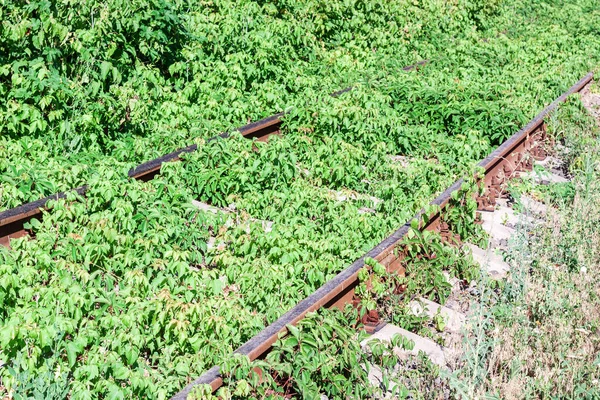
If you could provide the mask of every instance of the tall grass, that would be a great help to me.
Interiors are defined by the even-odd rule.
[[[569,170],[573,175],[573,183],[544,187],[537,187],[528,183],[517,184],[514,191],[515,198],[525,191],[528,195],[543,201],[550,206],[543,220],[533,225],[523,225],[513,238],[505,255],[512,268],[507,280],[499,285],[485,278],[480,282],[480,303],[474,306],[470,319],[470,331],[466,340],[462,367],[447,377],[457,398],[493,398],[512,399],[535,398],[600,398],[600,257],[600,148],[597,123],[582,106],[578,98],[574,97],[549,119],[549,130],[556,140],[560,158],[568,163]]]

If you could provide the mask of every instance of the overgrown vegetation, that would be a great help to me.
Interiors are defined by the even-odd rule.
[[[197,386],[190,397],[196,399],[294,398],[344,398],[350,393],[357,398],[380,398],[384,396],[395,398],[423,398],[419,392],[414,390],[419,382],[424,389],[434,387],[433,381],[439,374],[439,369],[423,356],[407,358],[404,363],[411,366],[402,375],[398,375],[400,361],[395,352],[399,350],[413,350],[414,343],[400,335],[393,336],[390,343],[367,339],[364,331],[356,329],[358,317],[356,309],[349,307],[343,311],[322,309],[310,314],[296,326],[287,326],[291,333],[277,341],[266,359],[249,362],[246,356],[234,356],[224,363],[221,371],[226,383],[216,394],[211,394],[210,387]],[[373,385],[369,379],[370,372],[377,375],[380,385]]]
[[[464,369],[456,372],[450,380],[460,398],[496,398],[511,399],[534,398],[598,398],[600,394],[600,317],[599,309],[600,289],[596,276],[600,265],[598,218],[600,185],[598,125],[574,97],[567,105],[561,107],[552,117],[549,126],[555,137],[566,146],[558,155],[564,160],[570,161],[569,170],[575,176],[569,190],[564,190],[566,183],[539,186],[526,181],[515,186],[512,191],[517,200],[525,194],[543,200],[549,208],[546,221],[519,233],[506,255],[512,265],[510,277],[501,291],[482,290],[482,303],[475,313],[473,335],[468,343]]]
[[[116,0],[97,4],[91,0],[82,3],[33,1],[24,6],[10,1],[3,7],[0,40],[0,92],[5,100],[0,109],[0,173],[0,208],[8,208],[86,183],[106,166],[119,169],[122,175],[134,165],[284,109],[293,109],[287,120],[288,131],[302,130],[320,138],[335,135],[352,143],[360,142],[367,152],[384,139],[393,154],[420,155],[458,169],[465,159],[477,159],[509,135],[596,64],[599,44],[595,31],[597,12],[590,2],[574,2],[565,8],[561,3],[459,0],[452,2],[433,0],[422,1],[362,2],[285,1],[267,2],[221,0],[206,2],[143,0],[132,2]],[[401,67],[426,59],[431,62],[418,72],[404,73]],[[333,100],[326,94],[353,85],[356,89]]]
[[[73,195],[53,203],[42,221],[31,220],[32,238],[12,240],[12,250],[0,250],[0,394],[15,397],[73,398],[167,398],[212,365],[227,363],[231,352],[395,230],[499,143],[593,66],[600,42],[594,33],[600,16],[591,3],[563,4],[463,1],[322,2],[114,1],[102,3],[7,2],[1,9],[0,52],[0,92],[6,100],[0,106],[0,207],[7,208],[85,183],[91,188],[84,199]],[[283,338],[265,366],[273,378],[272,386],[251,385],[230,390],[237,396],[270,395],[263,388],[295,394],[329,393],[334,397],[365,377],[359,362],[377,362],[384,370],[392,364],[385,352],[331,360],[337,347],[324,341],[310,346],[319,334],[335,336],[312,325],[344,324],[356,316],[324,313],[311,317],[295,336],[308,340],[306,349]],[[469,282],[477,276],[471,265],[461,259],[463,253],[443,243],[437,235],[411,236],[410,275],[398,306],[390,307],[393,292],[366,293],[393,321],[419,325],[405,316],[406,299],[419,295],[442,301],[449,292],[441,282],[443,269]],[[231,139],[204,143],[206,137],[287,108],[282,137],[263,143],[249,141],[234,133]],[[161,175],[149,183],[125,180],[129,167],[192,142],[198,143],[199,150],[163,167]],[[446,221],[462,238],[467,236],[474,206],[466,190],[453,199],[466,210]],[[287,365],[306,361],[317,349],[328,368],[308,364],[305,374]],[[358,349],[356,332],[344,330],[347,357]],[[433,61],[420,71],[402,72],[400,67],[425,58]],[[192,199],[223,208],[217,215],[194,208]],[[335,99],[325,94],[352,84],[354,89]],[[231,376],[243,370],[231,363]],[[364,387],[364,397],[376,389]]]

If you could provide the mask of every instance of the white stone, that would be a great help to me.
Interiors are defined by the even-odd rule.
[[[544,204],[526,195],[522,195],[520,198],[520,202],[523,207],[525,213],[542,214],[546,214],[549,208]]]
[[[213,237],[209,237],[208,241],[207,242],[207,249],[208,251],[212,250],[215,246],[216,239]]]
[[[414,342],[415,344],[413,350],[408,350],[397,348],[394,349],[394,353],[400,357],[404,356],[407,354],[418,355],[419,351],[425,353],[430,360],[435,364],[443,367],[446,365],[445,361],[444,348],[433,341],[393,325],[387,324],[381,329],[360,343],[365,348],[370,340],[376,339],[390,343],[393,336],[398,334]]]
[[[445,326],[444,330],[446,331],[459,332],[465,321],[465,317],[464,315],[449,308],[442,306],[439,304],[424,298],[420,298],[410,302],[409,306],[414,315],[419,316],[426,316],[432,319],[439,313],[443,318],[445,322]]]
[[[513,235],[515,230],[504,225],[501,215],[505,215],[507,219],[510,214],[506,211],[507,207],[501,207],[500,210],[493,212],[482,211],[481,214],[483,223],[482,224],[482,228],[487,232],[491,239],[499,242],[505,240],[509,240]],[[514,216],[514,212],[512,215]]]
[[[379,198],[354,191],[350,190],[346,190],[338,191],[330,190],[329,192],[332,197],[337,201],[343,202],[349,200],[369,200],[373,203],[373,207],[377,207],[378,204],[383,203],[383,200]]]
[[[521,173],[521,177],[529,177],[535,182],[539,184],[566,183],[570,181],[564,177],[548,171],[537,171],[533,170],[535,171]]]
[[[398,163],[403,167],[408,167],[409,165],[409,158],[405,156],[397,155],[393,155],[389,158],[394,162]]]
[[[544,168],[549,170],[550,169],[559,167],[562,163],[558,158],[551,156],[547,156],[545,159],[541,160],[535,160],[533,164],[538,165],[544,167]]]
[[[376,210],[375,210],[371,208],[363,207],[364,208],[360,208],[358,211],[359,214],[363,214],[372,213],[370,214],[376,213]]]
[[[221,209],[202,202],[196,200],[192,200],[192,204],[199,209],[205,211],[217,214],[219,211],[223,212],[227,212]]]
[[[497,205],[494,212],[493,210],[494,218],[502,224],[505,225],[509,224],[514,226],[518,224],[520,220],[520,215],[516,214],[513,208],[509,207],[506,199],[499,199],[496,201]]]
[[[442,274],[443,274],[445,279],[453,288],[460,285],[460,281],[458,278],[451,276],[449,272],[447,271],[443,271]]]
[[[375,365],[369,365],[368,377],[369,383],[373,386],[377,387],[382,388],[383,384],[383,374],[380,367]],[[398,383],[391,381],[386,389],[383,394],[383,396],[379,396],[376,398],[389,399],[393,399],[392,394]]]
[[[474,260],[494,279],[499,279],[505,277],[510,270],[510,266],[505,262],[503,260],[501,256],[495,254],[490,250],[485,250],[467,242],[467,246],[471,249]]]
[[[226,214],[231,214],[235,209],[235,204],[231,204],[227,209],[218,208],[202,202],[196,200],[192,200],[192,204],[199,209],[204,211],[209,212],[216,214],[219,212]],[[268,221],[251,218],[250,221],[256,222],[260,222],[263,228],[264,232],[268,233],[272,231],[274,221]],[[235,220],[230,218],[225,222],[225,226],[229,228],[237,224]],[[213,242],[208,244],[209,249],[213,248],[214,242],[213,238]],[[248,234],[250,230],[248,225],[247,230]]]

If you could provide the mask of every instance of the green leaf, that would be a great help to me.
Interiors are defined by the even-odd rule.
[[[102,61],[100,66],[101,78],[102,81],[105,81],[108,74],[112,68],[112,64],[110,62],[106,61]]]
[[[129,376],[129,369],[125,366],[123,364],[116,362],[112,367],[113,374],[112,372],[112,374],[114,378],[120,380],[124,380],[128,378]]]
[[[289,324],[285,326],[286,327],[292,336],[293,336],[298,339],[300,338],[300,331],[296,326]]]
[[[81,347],[77,344],[73,342],[70,342],[66,344],[66,350],[69,367],[73,367],[77,361],[77,357],[80,351],[81,351]]]

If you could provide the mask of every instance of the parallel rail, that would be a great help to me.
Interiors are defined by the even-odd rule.
[[[296,325],[308,313],[323,308],[342,308],[353,301],[355,287],[359,284],[358,273],[365,265],[364,258],[373,258],[386,267],[388,271],[395,271],[400,274],[405,274],[401,262],[401,251],[397,251],[401,241],[409,231],[412,220],[417,219],[421,230],[444,230],[441,221],[441,211],[429,216],[424,223],[422,211],[363,256],[341,272],[247,342],[233,353],[245,355],[251,360],[265,356],[282,333],[287,334],[286,324]],[[486,210],[495,205],[495,200],[503,194],[503,183],[516,172],[531,169],[532,159],[544,157],[542,145],[546,129],[543,119],[570,95],[579,91],[592,80],[593,74],[589,73],[544,109],[524,127],[508,139],[477,165],[486,172],[482,180],[485,186],[485,195],[477,198],[479,210]],[[224,384],[218,366],[214,366],[173,396],[171,400],[182,400],[187,398],[194,388],[199,385],[210,385],[214,392]],[[463,180],[459,179],[429,204],[437,206],[440,211],[449,203],[452,193],[461,187]]]
[[[24,225],[32,219],[41,217],[46,209],[48,201],[66,198],[66,192],[60,192],[41,199],[7,210],[0,212],[0,245],[9,246],[10,240],[28,235]],[[185,153],[195,152],[199,146],[194,144],[141,164],[128,171],[128,177],[143,181],[149,181],[159,174],[163,164],[180,160],[180,156]],[[256,139],[260,141],[266,141],[270,135],[279,134],[285,112],[281,112],[255,122],[249,123],[234,130],[249,139]],[[423,60],[414,64],[401,68],[405,71],[416,70],[430,62],[429,60]],[[215,140],[229,138],[232,134],[225,132],[209,138],[205,142],[211,142]],[[353,86],[331,93],[331,97],[337,97],[344,93],[351,91]],[[84,196],[87,191],[86,185],[70,190]]]
[[[24,225],[33,218],[40,218],[47,209],[47,201],[65,198],[67,192],[62,192],[4,211],[0,213],[0,245],[9,246],[10,240],[28,235]],[[159,174],[163,163],[179,161],[182,154],[195,152],[199,147],[194,144],[141,164],[128,171],[128,177],[143,181],[149,181]],[[260,141],[265,141],[271,135],[280,133],[283,113],[279,113],[235,129],[246,138],[256,138]],[[206,142],[211,142],[220,139],[226,139],[232,135],[226,132],[207,139]],[[85,185],[72,190],[83,196],[87,191],[87,186]],[[350,87],[344,91],[350,91]]]

